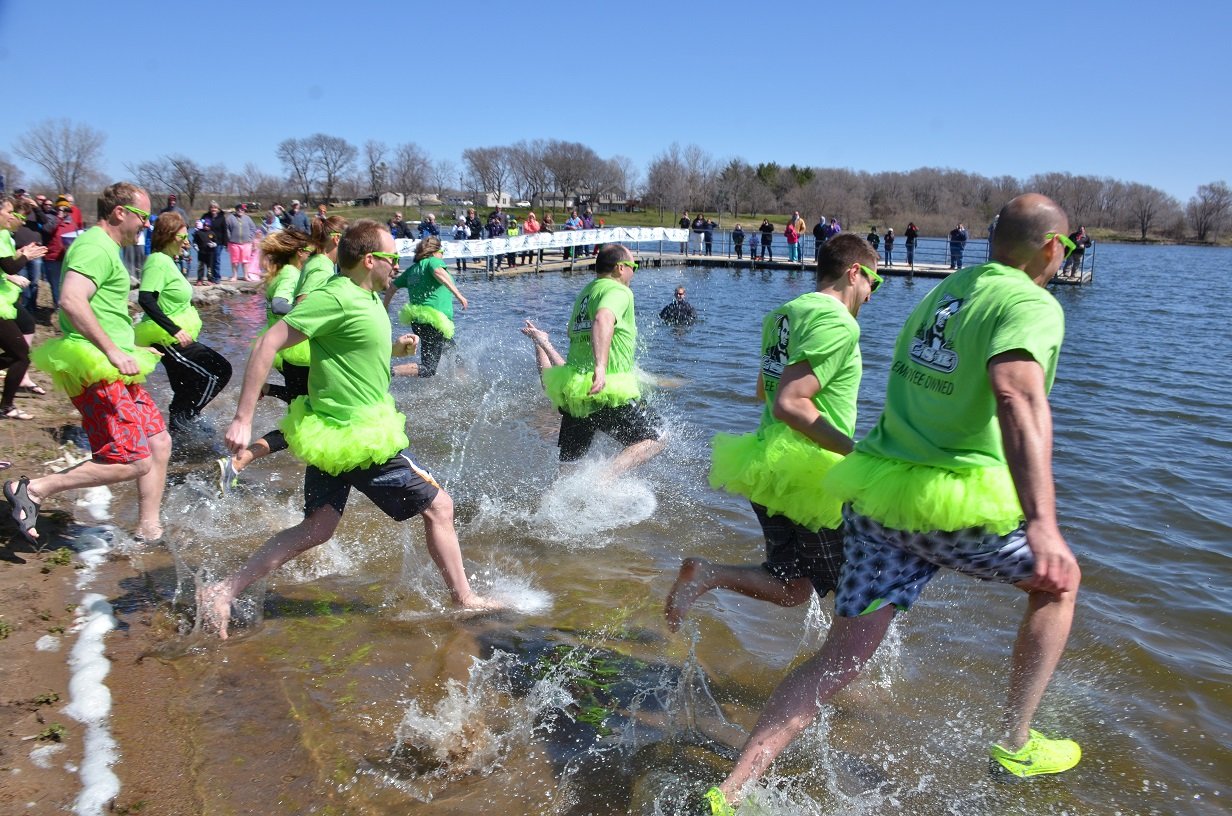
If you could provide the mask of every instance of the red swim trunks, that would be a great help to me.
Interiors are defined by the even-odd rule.
[[[93,383],[71,400],[82,416],[84,427],[96,462],[112,464],[124,464],[148,458],[151,454],[148,441],[150,437],[166,430],[164,421],[151,396],[138,384],[127,385],[121,381]]]

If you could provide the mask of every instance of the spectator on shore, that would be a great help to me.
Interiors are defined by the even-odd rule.
[[[200,219],[208,230],[212,232],[216,246],[209,269],[209,281],[214,284],[221,283],[222,248],[226,247],[228,242],[228,236],[226,218],[223,214],[217,201],[211,200],[207,211]]]
[[[957,269],[962,268],[964,251],[968,238],[968,232],[963,224],[959,223],[949,234],[950,265],[950,269]]]
[[[540,225],[540,232],[549,234],[553,234],[556,226],[551,211],[547,211]],[[543,262],[544,252],[541,248],[538,254],[539,261]]]
[[[768,219],[764,219],[759,228],[761,236],[761,243],[760,260],[765,260],[769,255],[769,260],[773,261],[772,239],[775,231],[773,226]]]
[[[870,225],[868,234],[866,236],[866,240],[875,250],[880,248],[880,237],[877,232],[875,225]]]
[[[66,239],[71,240],[67,234],[76,232],[76,226],[71,217],[71,208],[67,200],[62,195],[55,203],[58,221],[55,231],[50,241],[46,244],[47,253],[44,257],[43,275],[48,284],[52,296],[53,308],[58,309],[60,297],[61,263],[68,246]]]
[[[593,217],[591,209],[587,208],[583,213],[582,218],[582,230],[588,230],[595,229],[597,225]],[[595,250],[594,245],[585,245],[583,248],[583,254],[587,257],[591,256]]]
[[[796,229],[794,219],[789,219],[784,229],[785,238],[788,246],[789,254],[788,262],[796,262],[800,260],[799,253],[799,235]]]
[[[59,223],[55,208],[51,201],[42,195],[35,195],[32,200],[27,198],[19,208],[23,213],[24,223],[20,228],[21,238],[14,232],[17,249],[29,243],[47,248],[54,236]],[[20,299],[29,314],[35,314],[40,280],[46,277],[45,264],[45,256],[29,259],[22,274],[29,280],[29,284],[20,295]]]
[[[884,238],[884,247],[886,266],[894,266],[892,256],[895,239],[893,228],[887,228]]]
[[[436,215],[429,213],[426,217],[418,226],[418,234],[420,239],[430,236],[440,237],[440,229],[436,222]]]
[[[499,207],[494,212],[490,213],[486,227],[486,234],[489,239],[494,239],[503,237],[505,228],[501,220]],[[487,269],[490,273],[500,269],[503,257],[496,254],[489,254],[487,257]]]
[[[203,219],[196,222],[193,237],[193,242],[196,247],[198,256],[196,286],[203,286],[213,283],[210,277],[210,271],[213,267],[218,250],[217,238],[209,222]]]
[[[469,231],[464,218],[457,218],[452,235],[454,241],[465,241],[469,239]],[[467,260],[466,256],[459,254],[455,260],[455,270],[461,272],[467,271]]]
[[[469,235],[469,239],[480,239],[484,237],[484,224],[478,217],[475,209],[473,207],[466,210],[465,222]]]
[[[833,238],[842,232],[842,228],[836,217],[831,217],[826,228],[826,239],[827,241]]]
[[[682,286],[677,286],[674,295],[674,300],[663,308],[659,314],[660,318],[667,323],[673,325],[692,325],[696,319],[696,310],[686,299],[686,289]]]
[[[328,218],[328,209],[326,203],[320,203],[317,207],[316,219],[325,220]]]
[[[534,212],[530,211],[527,216],[522,225],[522,233],[525,235],[534,235],[540,232],[541,226]],[[527,249],[522,253],[521,258],[523,264],[530,264],[535,260],[536,252],[532,249]]]
[[[909,222],[905,234],[905,244],[908,264],[910,269],[914,270],[914,257],[919,231],[914,222]]]
[[[83,216],[80,209],[76,206],[74,197],[71,193],[67,193],[62,196],[66,199],[70,207],[72,220],[76,227],[77,232],[83,231],[85,227]]]
[[[22,304],[20,298],[23,289],[31,285],[25,271],[30,262],[44,258],[47,249],[38,241],[38,233],[26,225],[30,210],[35,209],[33,200],[24,195],[5,198],[0,206],[0,362],[0,367],[7,370],[0,405],[0,418],[30,420],[34,417],[15,406],[13,400],[18,390],[43,396],[46,392],[29,377],[30,348],[36,331],[32,314]]]
[[[581,220],[578,214],[577,210],[573,210],[563,226],[563,229],[567,231],[575,231],[581,229]],[[569,258],[576,257],[576,247],[566,247],[563,252],[563,258]]]
[[[239,202],[232,213],[228,213],[225,219],[227,231],[227,245],[229,258],[232,268],[232,281],[239,281],[246,277],[253,252],[253,242],[256,237],[256,226],[246,211],[246,206]]]
[[[701,255],[706,223],[705,215],[699,214],[693,220],[691,226],[691,237],[692,253]]]
[[[288,226],[306,234],[310,234],[311,230],[308,217],[306,213],[302,208],[301,202],[293,199],[290,203],[290,209],[288,215],[289,222]]]
[[[740,224],[736,223],[731,235],[734,246],[735,252],[737,259],[743,259],[743,247],[745,238],[745,234]]]
[[[391,236],[395,239],[401,239],[407,237],[405,233],[406,225],[403,219],[403,214],[400,212],[395,212],[392,217],[387,223]]]
[[[520,235],[520,226],[516,217],[510,217],[507,222],[505,237],[510,239],[515,238]],[[518,267],[517,258],[517,252],[511,251],[505,255],[506,262],[511,269]],[[512,247],[512,242],[508,245]]]
[[[794,223],[800,243],[798,253],[798,260],[803,262],[803,251],[805,239],[808,232],[807,224],[798,211],[794,211]]]

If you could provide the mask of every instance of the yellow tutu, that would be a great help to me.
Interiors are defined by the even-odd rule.
[[[435,308],[424,305],[406,304],[400,312],[399,321],[403,324],[409,326],[416,323],[429,325],[441,332],[445,339],[452,339],[455,333],[456,328],[453,320]]]
[[[352,410],[345,423],[312,413],[309,398],[305,396],[297,397],[290,405],[280,427],[292,452],[304,462],[332,475],[385,462],[410,445],[405,430],[405,416],[397,411],[392,396],[387,394],[381,403]]]
[[[568,365],[550,367],[543,372],[544,389],[555,407],[577,418],[583,418],[604,407],[617,407],[639,397],[640,393],[637,375],[632,371],[606,374],[604,390],[595,395],[588,394],[592,384],[593,372],[578,370]]]
[[[140,372],[136,375],[122,375],[119,371],[96,346],[83,339],[55,338],[42,343],[31,351],[31,358],[35,366],[51,376],[55,387],[71,397],[77,396],[90,384],[100,382],[122,381],[129,384],[143,382],[148,374],[157,366],[159,356],[146,349],[138,348],[129,353],[137,362]]]
[[[134,333],[136,344],[143,346],[147,346],[155,344],[164,345],[172,345],[178,342],[160,326],[146,315],[134,324]],[[167,315],[168,319],[175,323],[195,341],[199,335],[202,327],[202,321],[199,314],[195,308],[190,305],[174,314]]]

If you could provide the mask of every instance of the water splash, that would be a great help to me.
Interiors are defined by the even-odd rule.
[[[651,483],[644,478],[628,475],[613,478],[607,470],[607,462],[591,460],[579,465],[577,470],[561,477],[545,491],[537,509],[529,519],[532,532],[547,540],[566,543],[572,548],[603,546],[599,534],[620,528],[632,526],[652,517],[657,507],[657,501]]]

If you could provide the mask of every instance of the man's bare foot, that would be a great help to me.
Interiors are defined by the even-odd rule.
[[[689,557],[683,561],[676,580],[668,596],[665,607],[665,616],[670,630],[674,632],[678,631],[694,602],[702,595],[710,589],[708,583],[710,571],[710,563],[703,558]]]
[[[507,604],[501,601],[491,598],[472,593],[464,599],[459,600],[456,604],[459,608],[471,612],[499,611],[507,608]]]
[[[231,598],[228,594],[222,582],[211,584],[198,587],[197,598],[198,617],[202,630],[211,629],[217,631],[220,639],[225,641],[228,637],[228,628],[231,611]]]
[[[154,543],[160,541],[163,537],[164,530],[160,523],[156,525],[140,525],[136,532],[136,537],[139,543]]]

